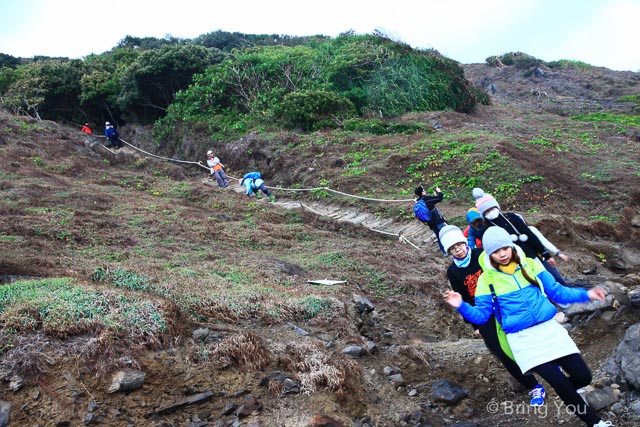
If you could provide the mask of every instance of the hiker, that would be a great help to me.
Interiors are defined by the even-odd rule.
[[[468,238],[467,242],[470,248],[471,249],[478,248],[482,248],[481,239],[485,229],[484,224],[484,220],[475,207],[469,209],[466,215],[467,225],[463,232],[463,235]]]
[[[108,148],[113,148],[118,149],[122,147],[123,145],[119,138],[119,134],[116,128],[107,121],[105,124],[105,135],[108,142],[105,146]]]
[[[93,132],[88,123],[85,123],[83,127],[81,128],[81,132],[88,134],[86,135],[91,135]]]
[[[532,258],[537,258],[542,262],[544,266],[554,277],[559,282],[564,286],[568,285],[565,280],[556,267],[556,263],[552,255],[534,232],[529,227],[521,215],[511,212],[502,213],[499,205],[494,197],[486,193],[481,188],[474,188],[472,194],[476,200],[475,205],[478,211],[485,221],[485,227],[494,226],[499,226],[506,230],[515,244],[522,248],[527,257]]]
[[[441,251],[444,256],[448,256],[447,252],[443,247],[439,237],[439,233],[442,228],[448,224],[435,206],[438,203],[443,200],[443,194],[438,186],[435,188],[433,196],[427,196],[425,188],[421,185],[415,188],[414,192],[416,196],[416,201],[414,205],[414,213],[417,219],[430,228],[434,232],[438,244]]]
[[[229,185],[227,176],[224,170],[224,165],[220,161],[218,157],[214,156],[213,151],[209,150],[207,153],[207,163],[210,168],[210,174],[215,177],[217,183],[220,188],[225,188]]]
[[[485,232],[482,240],[485,253],[481,261],[483,271],[478,280],[475,292],[475,307],[465,302],[459,292],[447,291],[444,300],[456,309],[467,321],[477,324],[482,324],[490,320],[493,313],[504,334],[498,331],[502,336],[501,345],[506,354],[511,354],[523,373],[535,372],[549,384],[568,407],[575,408],[574,413],[590,427],[612,426],[610,422],[602,421],[595,411],[584,401],[576,390],[591,383],[591,373],[575,344],[564,327],[555,321],[556,307],[550,302],[571,303],[593,301],[604,301],[606,294],[603,288],[597,287],[590,289],[565,287],[556,282],[552,275],[535,259],[526,256],[522,248],[516,245],[509,233],[501,227],[491,226]]]
[[[470,208],[466,215],[468,226],[463,230],[463,235],[468,238],[467,243],[471,249],[478,248],[482,248],[482,244],[481,240],[485,229],[484,224],[484,220],[476,208]],[[565,262],[569,260],[568,256],[562,252],[551,242],[533,225],[528,225],[529,229],[536,235],[547,251],[555,257],[557,256]],[[556,280],[563,285],[567,287],[567,284],[561,276],[556,278]],[[523,220],[522,216],[516,213]]]
[[[447,225],[440,230],[439,236],[443,246],[453,258],[451,263],[447,270],[447,276],[452,289],[460,294],[463,301],[473,306],[478,278],[483,273],[479,261],[483,249],[478,248],[472,249],[467,245],[467,239],[458,227],[453,225]],[[508,371],[514,379],[527,389],[532,397],[530,402],[530,406],[540,406],[544,404],[544,389],[532,374],[523,374],[517,364],[502,350],[498,338],[495,319],[492,315],[484,324],[475,324],[466,320],[473,328],[475,333],[480,335],[486,346]]]
[[[254,194],[257,199],[260,199],[258,191],[262,191],[269,199],[271,202],[275,202],[275,197],[269,192],[265,185],[260,172],[249,172],[239,181],[240,185],[245,187],[247,196],[250,197]]]

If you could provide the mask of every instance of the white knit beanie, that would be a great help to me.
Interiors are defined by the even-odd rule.
[[[467,243],[467,238],[463,234],[461,230],[457,226],[453,225],[447,225],[440,230],[439,234],[439,238],[442,245],[447,252],[451,247],[457,243]]]

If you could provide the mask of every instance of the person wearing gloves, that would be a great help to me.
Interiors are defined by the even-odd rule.
[[[220,161],[218,157],[214,156],[213,151],[209,150],[207,153],[207,163],[210,169],[210,174],[215,177],[217,183],[220,188],[224,188],[229,187],[228,178],[224,170],[224,165]]]
[[[568,407],[575,408],[574,413],[590,427],[603,427],[613,425],[602,420],[576,391],[591,382],[591,373],[575,344],[566,330],[554,318],[557,310],[551,301],[559,303],[574,303],[598,300],[604,302],[606,295],[604,289],[597,287],[588,290],[581,288],[568,288],[559,284],[537,259],[527,257],[523,250],[515,244],[510,234],[502,227],[492,226],[485,231],[482,241],[485,254],[482,261],[483,271],[478,280],[475,292],[475,306],[465,302],[459,292],[447,291],[445,301],[457,310],[467,321],[477,324],[483,324],[491,319],[493,313],[504,334],[501,344],[506,353],[510,352],[523,373],[535,372],[554,388],[557,394]]]
[[[477,282],[482,270],[479,260],[483,250],[478,248],[472,249],[467,245],[467,239],[456,225],[446,225],[439,233],[443,246],[454,259],[447,270],[447,276],[452,289],[460,294],[465,302],[473,306],[475,302],[475,297]],[[530,406],[540,406],[544,404],[544,388],[536,379],[534,375],[524,375],[514,360],[507,355],[500,346],[495,319],[491,316],[489,320],[482,324],[476,324],[467,321],[473,328],[475,333],[479,333],[487,348],[500,362],[515,380],[528,390],[531,397]]]
[[[445,257],[449,254],[447,252],[443,247],[439,237],[439,233],[442,228],[447,225],[446,221],[435,205],[443,200],[443,194],[439,187],[435,188],[433,196],[427,195],[424,187],[421,185],[415,188],[414,193],[416,196],[416,200],[414,206],[414,213],[415,217],[430,228],[434,232],[440,250]]]
[[[476,200],[475,205],[479,213],[484,219],[484,224],[485,228],[492,226],[498,226],[506,230],[513,242],[523,250],[527,257],[539,259],[547,270],[552,274],[557,281],[566,286],[567,284],[565,280],[557,268],[556,263],[552,255],[538,237],[540,233],[536,234],[528,225],[522,216],[516,213],[508,212],[503,213],[496,199],[491,195],[486,193],[480,188],[473,188],[472,195]]]
[[[257,198],[259,198],[259,194],[258,191],[262,191],[269,199],[271,202],[275,202],[275,197],[269,192],[265,185],[260,172],[250,172],[245,174],[243,178],[239,180],[239,184],[245,187],[247,196],[251,197],[253,194]]]

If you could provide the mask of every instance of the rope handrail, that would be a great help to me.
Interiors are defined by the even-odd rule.
[[[266,186],[269,189],[284,191],[315,191],[322,190],[331,192],[345,196],[369,201],[382,202],[399,203],[414,202],[414,199],[384,199],[372,198],[350,194],[326,187],[298,188],[289,188]],[[210,170],[210,168],[202,164],[202,162],[188,161],[161,156],[148,152],[137,147],[123,139],[118,139],[133,149],[152,157],[173,162],[197,165],[205,169]],[[406,243],[418,250],[422,249],[402,235],[397,233],[387,232],[382,230],[378,230],[371,227],[364,226],[365,228],[378,233],[398,237],[401,242]],[[323,214],[300,202],[300,206],[318,215],[323,216]],[[237,180],[240,178],[229,176],[232,179]],[[99,136],[103,138],[107,136]]]
[[[348,197],[356,198],[362,200],[379,202],[400,203],[414,202],[414,199],[381,199],[355,195],[343,192],[327,187],[297,188],[287,188],[270,186],[266,186],[266,188],[281,191],[288,191],[292,192],[301,191],[317,191],[322,190],[331,192]],[[139,148],[120,138],[120,140],[130,147],[145,154],[156,158],[179,163],[194,164],[208,170],[211,169],[200,162],[180,160],[161,156],[153,154]],[[239,178],[228,175],[230,179],[238,180]],[[100,137],[106,138],[104,135]]]

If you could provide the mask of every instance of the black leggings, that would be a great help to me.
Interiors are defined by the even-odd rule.
[[[598,423],[601,419],[593,409],[588,406],[576,390],[589,384],[592,378],[590,370],[579,353],[575,353],[535,367],[533,370],[552,386],[558,395],[567,406],[563,409],[571,410],[590,427]],[[561,367],[569,375],[567,376],[558,368]]]
[[[538,383],[535,377],[531,374],[527,375],[523,374],[516,362],[504,353],[500,345],[497,334],[495,318],[492,315],[489,320],[478,328],[485,344],[490,351],[502,364],[511,375],[516,380],[529,390],[533,389]]]

